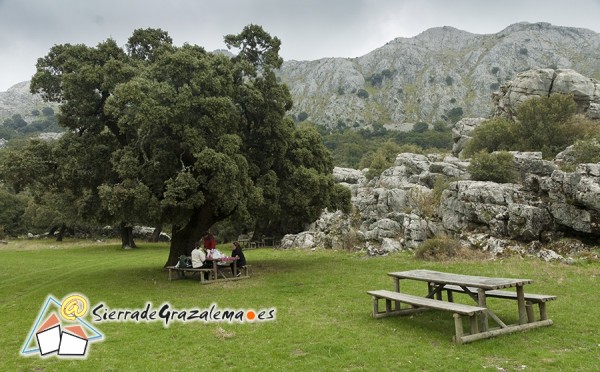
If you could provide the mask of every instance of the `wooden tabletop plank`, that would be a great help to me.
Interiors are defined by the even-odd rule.
[[[388,273],[389,276],[401,279],[411,279],[437,283],[438,284],[451,284],[474,287],[489,290],[505,288],[532,283],[534,281],[529,279],[506,278],[502,278],[475,276],[449,273],[429,270],[408,270],[410,271],[392,272]]]

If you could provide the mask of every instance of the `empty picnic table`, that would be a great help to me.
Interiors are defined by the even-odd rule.
[[[491,337],[505,333],[551,325],[552,321],[546,317],[545,301],[555,300],[556,296],[540,295],[527,295],[524,291],[524,285],[532,283],[531,279],[501,278],[457,274],[428,270],[410,270],[406,271],[388,273],[394,280],[394,292],[388,291],[369,291],[374,300],[374,308],[373,313],[374,317],[408,314],[429,309],[445,310],[454,312],[456,321],[456,334],[454,338],[456,343],[463,343]],[[519,324],[508,325],[490,309],[487,303],[487,297],[517,300]],[[427,283],[427,293],[423,298],[400,293],[400,279],[423,281]],[[466,307],[449,305],[453,299],[453,292],[466,293],[476,302],[478,306],[462,305]],[[468,315],[471,320],[471,334],[463,336],[460,315]],[[536,320],[531,311],[531,302],[540,305],[540,319]],[[378,299],[386,299],[386,312],[378,312]],[[489,325],[490,316],[500,327],[490,330]],[[401,303],[409,304],[413,307],[409,309],[401,309]],[[448,294],[448,302],[443,301],[442,294],[445,290]],[[500,290],[516,286],[516,292],[504,291]],[[479,316],[481,323],[481,328],[475,319]],[[395,302],[395,309],[391,307],[391,302]]]

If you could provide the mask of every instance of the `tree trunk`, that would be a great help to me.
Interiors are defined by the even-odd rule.
[[[149,237],[149,242],[154,243],[155,243],[159,242],[159,238],[162,231],[162,224],[159,224],[154,230],[150,238]]]
[[[211,210],[208,208],[203,208],[194,213],[186,225],[182,228],[179,228],[173,225],[172,237],[170,247],[169,255],[164,267],[176,265],[181,255],[191,255],[191,251],[194,249],[195,245],[214,223],[216,222]]]
[[[60,227],[58,234],[56,238],[57,243],[58,242],[62,242],[65,234],[66,229],[66,225],[64,224],[63,223]]]
[[[125,222],[121,222],[121,232],[122,248],[124,249],[137,248],[133,238],[133,227],[129,225],[128,226]]]

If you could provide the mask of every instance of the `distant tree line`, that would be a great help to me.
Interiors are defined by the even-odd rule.
[[[349,128],[342,122],[333,129],[306,121],[300,125],[314,127],[319,131],[327,148],[331,152],[335,166],[355,168],[355,169],[370,168],[369,175],[374,177],[393,164],[397,154],[403,152],[423,153],[440,152],[449,152],[452,147],[452,139],[451,130],[446,123],[441,121],[430,124],[422,122],[416,123],[410,131],[405,132],[386,129],[382,124],[376,123],[366,128]]]

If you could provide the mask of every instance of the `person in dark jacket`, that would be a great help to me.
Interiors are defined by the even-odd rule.
[[[235,276],[239,276],[242,274],[241,273],[240,269],[246,265],[246,261],[241,245],[236,240],[233,244],[234,249],[232,250],[231,257],[237,258],[237,259],[235,263],[237,266],[238,271],[236,274],[234,271],[234,263],[231,263],[230,267],[231,267],[232,274]]]

